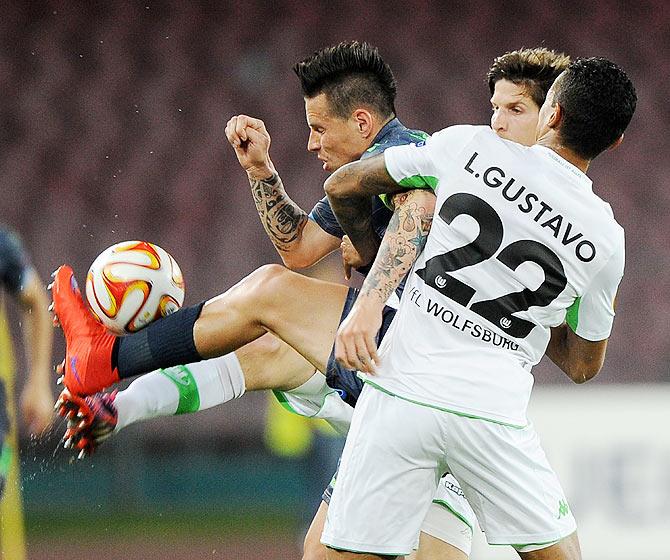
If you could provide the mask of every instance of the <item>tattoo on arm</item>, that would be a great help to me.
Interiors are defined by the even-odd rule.
[[[296,204],[290,198],[286,193],[282,182],[278,174],[274,173],[271,177],[264,179],[249,179],[255,204],[263,227],[278,251],[283,252],[289,251],[300,238],[308,219],[307,214]]]
[[[361,294],[376,298],[385,303],[412,267],[416,259],[423,249],[432,223],[434,207],[434,198],[426,199],[421,195],[416,196],[415,191],[395,196],[394,200],[396,209],[387,229],[373,265],[362,287]]]

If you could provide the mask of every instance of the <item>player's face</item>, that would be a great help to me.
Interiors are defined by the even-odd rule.
[[[539,107],[527,93],[524,87],[507,80],[503,79],[495,83],[494,93],[490,100],[492,106],[491,127],[500,137],[529,146],[535,143],[539,112]]]
[[[357,120],[352,117],[345,119],[334,115],[331,110],[330,103],[324,93],[312,98],[305,98],[306,119],[310,129],[310,133],[307,147],[310,152],[314,152],[323,164],[323,170],[332,173],[342,166],[358,159],[368,147],[369,140],[361,135]]]

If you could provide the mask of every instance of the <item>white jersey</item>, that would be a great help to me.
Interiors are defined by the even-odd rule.
[[[388,174],[401,185],[434,187],[437,195],[435,216],[425,248],[409,276],[398,313],[380,347],[381,362],[378,374],[365,380],[390,393],[426,405],[515,426],[526,426],[526,409],[533,382],[530,368],[542,358],[550,337],[550,328],[566,322],[581,337],[595,342],[609,337],[614,315],[613,303],[624,266],[624,232],[613,216],[610,206],[593,193],[590,178],[551,150],[540,146],[527,147],[501,139],[487,126],[453,126],[437,133],[423,145],[391,147],[384,154]]]

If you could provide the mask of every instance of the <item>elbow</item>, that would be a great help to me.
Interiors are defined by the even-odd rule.
[[[346,171],[357,162],[344,165],[332,174],[324,183],[324,191],[330,200],[336,200],[346,198],[355,194],[356,188],[356,181],[349,180],[350,174]]]
[[[599,373],[602,368],[602,362],[597,363],[583,363],[572,367],[566,372],[572,381],[577,384],[583,384],[595,377]]]
[[[282,259],[283,264],[289,269],[293,271],[304,269],[312,266],[317,262],[309,256],[298,254],[285,253],[280,255]]]

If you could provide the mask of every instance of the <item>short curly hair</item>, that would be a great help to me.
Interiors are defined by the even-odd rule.
[[[631,120],[636,108],[637,96],[634,85],[622,68],[605,58],[595,57],[591,58],[579,58],[571,63],[555,85],[552,106],[558,103],[563,111],[563,117],[558,130],[561,139],[565,146],[571,149],[584,158],[592,159],[615,143],[624,132]]]

